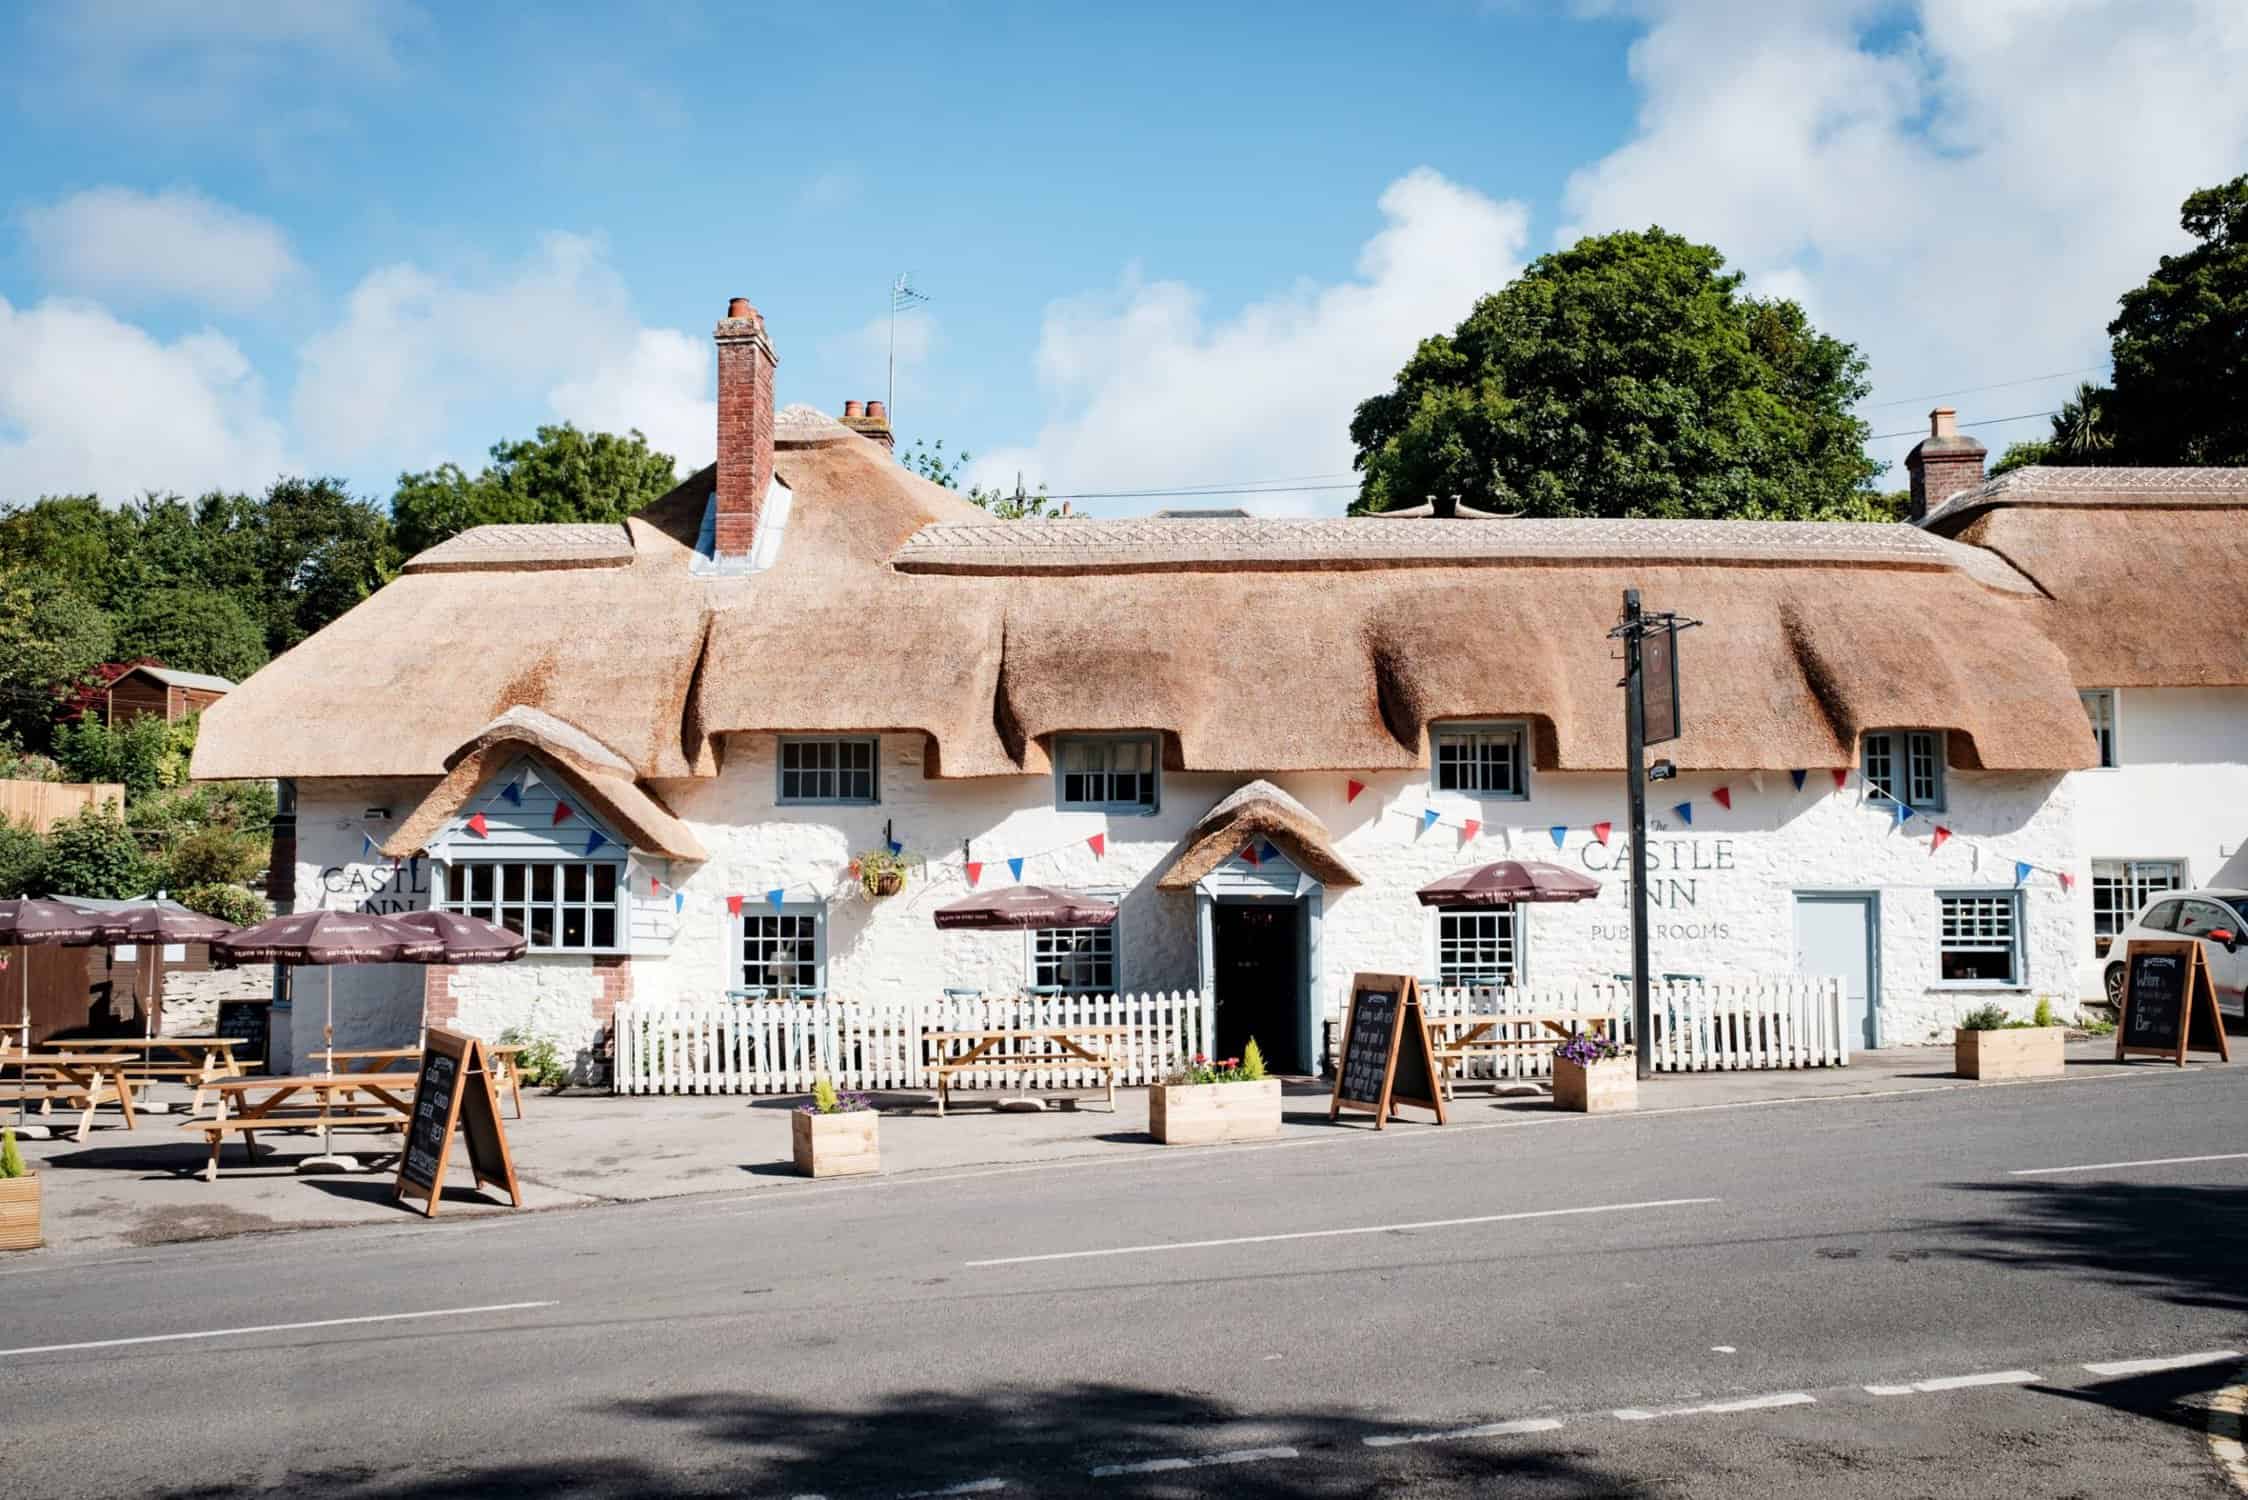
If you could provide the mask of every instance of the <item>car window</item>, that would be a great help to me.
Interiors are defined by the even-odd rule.
[[[2166,901],[2157,904],[2147,912],[2138,925],[2146,929],[2160,931],[2173,931],[2181,903],[2174,901]]]
[[[2180,904],[2181,910],[2176,930],[2182,935],[2202,937],[2215,930],[2233,928],[2234,922],[2227,909],[2215,903],[2202,901],[2187,901]]]

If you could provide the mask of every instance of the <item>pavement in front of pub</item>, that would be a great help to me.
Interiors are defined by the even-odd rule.
[[[884,1118],[882,1177],[814,1184],[781,1176],[786,1113],[743,1099],[535,1099],[509,1130],[527,1174],[573,1210],[496,1215],[453,1203],[432,1223],[384,1206],[388,1178],[266,1179],[265,1190],[329,1196],[375,1224],[132,1248],[107,1235],[0,1262],[0,1494],[438,1497],[484,1493],[854,1495],[2238,1495],[2225,1444],[2248,1358],[2248,1065],[2112,1067],[2081,1046],[2064,1081],[1950,1088],[1941,1050],[1841,1073],[1658,1080],[1637,1115],[1559,1119],[1530,1101],[1465,1094],[1451,1126],[1328,1124],[1313,1094],[1295,1094],[1280,1142],[1201,1151],[1149,1145],[1136,1093],[1119,1113]],[[44,1142],[51,1220],[114,1194],[128,1206],[243,1190],[163,1167],[83,1158],[142,1147],[111,1127],[86,1144]],[[693,1169],[722,1155],[732,1183]]]

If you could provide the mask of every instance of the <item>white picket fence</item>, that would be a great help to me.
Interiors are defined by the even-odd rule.
[[[1118,1062],[1117,1084],[1140,1085],[1159,1081],[1188,1057],[1207,1051],[1214,1020],[1208,1001],[1190,992],[805,1004],[775,1001],[694,1005],[620,1004],[616,1010],[613,1090],[620,1093],[794,1093],[808,1091],[822,1073],[845,1091],[934,1088],[922,1039],[928,1032],[1079,1026],[1127,1026],[1130,1032],[1099,1047]],[[1060,1068],[960,1074],[954,1088],[1090,1088],[1102,1081],[1092,1069]]]
[[[1849,1058],[1840,979],[1792,977],[1735,982],[1654,984],[1650,989],[1653,1068],[1663,1072],[1797,1068],[1847,1065]],[[1631,1044],[1631,987],[1620,982],[1553,986],[1424,989],[1423,1005],[1431,1016],[1497,1017],[1545,1011],[1569,1011],[1607,1017],[1610,1033]],[[1474,1059],[1465,1066],[1468,1077],[1541,1078],[1551,1074],[1551,1050],[1537,1047],[1502,1057]],[[1551,1035],[1535,1023],[1501,1023],[1498,1036]]]

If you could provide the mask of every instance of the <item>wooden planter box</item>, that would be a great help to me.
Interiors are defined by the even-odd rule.
[[[1170,1144],[1201,1144],[1274,1138],[1281,1128],[1281,1091],[1279,1079],[1271,1078],[1248,1082],[1156,1085],[1150,1090],[1150,1131],[1159,1142]]]
[[[1987,1081],[2063,1075],[2065,1026],[1955,1031],[1955,1070],[1960,1077]]]
[[[43,1243],[41,1223],[40,1175],[33,1171],[19,1178],[0,1179],[0,1250],[25,1250],[39,1248]]]
[[[793,1161],[798,1172],[814,1177],[870,1174],[879,1171],[878,1140],[878,1114],[872,1110],[857,1110],[825,1115],[797,1111],[792,1114]]]
[[[1557,1056],[1553,1063],[1553,1100],[1556,1108],[1575,1112],[1598,1113],[1636,1110],[1636,1061],[1627,1055],[1586,1065],[1573,1062]]]

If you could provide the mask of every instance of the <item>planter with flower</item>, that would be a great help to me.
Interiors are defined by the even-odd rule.
[[[894,854],[885,848],[858,853],[851,862],[851,873],[858,881],[865,895],[870,898],[883,898],[899,894],[906,885],[907,864],[902,855]]]
[[[38,1248],[43,1244],[39,1173],[27,1171],[12,1130],[0,1129],[0,1250],[25,1250]]]
[[[1150,1090],[1150,1131],[1160,1143],[1198,1144],[1271,1138],[1279,1133],[1281,1122],[1280,1081],[1267,1075],[1260,1049],[1252,1038],[1239,1059],[1214,1060],[1198,1053],[1168,1080]]]
[[[2010,1020],[2003,1006],[1989,1003],[1963,1016],[1955,1032],[1955,1073],[1964,1078],[1986,1081],[2061,1076],[2065,1069],[2064,1043],[2067,1029],[2055,1023],[2049,998],[2038,1001],[2033,1021]]]
[[[811,1101],[792,1112],[793,1162],[799,1172],[814,1177],[869,1174],[879,1171],[878,1114],[863,1094],[840,1094],[824,1074],[816,1081]]]
[[[1608,1036],[1576,1034],[1555,1048],[1553,1067],[1553,1101],[1557,1109],[1591,1113],[1628,1111],[1636,1109],[1636,1064],[1632,1055]]]

